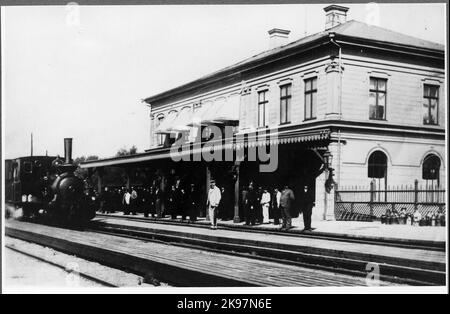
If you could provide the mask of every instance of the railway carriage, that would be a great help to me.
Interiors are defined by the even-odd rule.
[[[22,208],[23,217],[27,219],[33,219],[39,217],[45,217],[52,222],[59,223],[76,224],[83,223],[91,219],[95,216],[95,211],[93,202],[85,192],[85,185],[83,180],[75,175],[74,170],[78,167],[72,163],[71,154],[72,139],[65,139],[65,157],[63,161],[59,156],[30,156],[11,159],[5,161],[5,199],[6,203],[15,209]]]

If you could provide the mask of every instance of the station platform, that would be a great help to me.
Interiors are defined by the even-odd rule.
[[[394,238],[389,239],[380,237],[361,235],[356,228],[346,230],[353,230],[353,234],[345,233],[340,234],[323,232],[319,233],[314,232],[303,233],[294,228],[286,232],[266,231],[246,226],[235,226],[229,229],[227,222],[219,223],[218,229],[210,229],[208,221],[202,220],[192,223],[183,223],[167,219],[156,219],[134,216],[112,215],[98,215],[92,222],[105,231],[112,231],[117,233],[149,238],[172,243],[183,243],[204,248],[226,250],[230,252],[237,252],[280,260],[292,262],[308,267],[316,267],[342,271],[361,276],[366,275],[366,267],[375,263],[382,266],[383,271],[382,276],[387,280],[395,280],[399,278],[410,279],[409,283],[420,284],[424,282],[441,283],[445,281],[446,259],[445,242],[412,239]],[[388,227],[402,227],[393,225]]]
[[[8,236],[36,243],[92,260],[132,272],[147,277],[151,276],[175,286],[204,287],[223,287],[230,286],[253,287],[297,287],[336,286],[367,286],[365,278],[343,274],[252,258],[214,252],[201,249],[176,246],[133,238],[104,234],[97,232],[72,230],[24,222],[10,220],[5,222],[5,229]],[[396,284],[380,280],[377,284],[383,286]]]
[[[312,234],[335,237],[341,237],[367,239],[392,241],[407,242],[416,242],[433,243],[445,247],[447,232],[447,227],[423,226],[418,227],[409,225],[390,225],[382,224],[378,221],[371,222],[351,221],[342,221],[328,220],[326,221],[313,221],[312,227],[315,228]],[[292,228],[287,231],[280,231],[281,225],[274,225],[273,223],[250,226],[245,225],[245,222],[235,223],[231,220],[218,220],[218,226],[225,227],[228,229],[238,230],[267,232],[287,234],[302,234],[304,227],[302,215],[300,213],[300,217],[292,219]],[[120,212],[116,212],[111,214],[101,214],[107,216],[119,218],[122,217],[136,217],[145,221],[153,222],[182,223],[189,225],[209,226],[210,222],[204,218],[200,218],[195,222],[181,221],[181,215],[174,221],[169,218],[145,218],[143,214],[139,213],[134,216],[125,216]]]
[[[355,237],[333,237],[317,236],[314,232],[307,234],[291,232],[280,233],[256,230],[250,233],[248,229],[228,228],[222,224],[218,229],[210,229],[207,221],[200,221],[193,225],[172,221],[154,220],[138,216],[110,215],[97,215],[85,230],[75,231],[22,222],[8,221],[6,225],[7,234],[27,240],[46,239],[41,245],[54,245],[56,249],[65,250],[69,247],[75,247],[78,254],[85,254],[90,250],[94,250],[91,256],[99,257],[108,262],[116,258],[118,264],[123,263],[137,268],[140,273],[145,273],[141,266],[151,264],[146,271],[166,273],[164,282],[176,280],[164,265],[174,263],[178,273],[200,285],[209,285],[211,270],[214,270],[214,283],[221,285],[277,285],[277,279],[288,267],[293,277],[287,283],[283,275],[279,285],[302,285],[308,276],[319,276],[307,285],[317,284],[323,277],[330,286],[336,278],[336,285],[346,284],[363,285],[370,269],[377,269],[382,284],[433,285],[444,285],[446,276],[446,256],[445,247],[441,247],[421,241],[378,241]],[[203,265],[202,281],[192,273],[192,265]],[[138,254],[140,259],[130,263]],[[220,271],[225,267],[229,268],[225,273]],[[263,277],[255,274],[262,270]],[[234,268],[239,268],[239,272],[234,272]],[[242,276],[248,278],[242,282]],[[226,282],[233,277],[232,282]]]

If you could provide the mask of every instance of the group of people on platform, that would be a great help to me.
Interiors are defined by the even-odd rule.
[[[201,206],[202,194],[195,184],[191,183],[188,188],[182,187],[179,180],[174,184],[169,186],[168,190],[164,194],[159,185],[153,185],[148,188],[142,187],[137,187],[112,189],[107,187],[97,197],[99,211],[106,213],[114,212],[118,210],[123,211],[124,215],[136,215],[138,211],[143,213],[145,217],[155,217],[162,218],[169,214],[175,220],[180,214],[185,221],[188,215],[190,221],[196,221],[200,213],[199,211]]]
[[[217,229],[217,219],[230,220],[234,218],[234,197],[231,191],[217,187],[215,180],[210,180],[210,185],[207,195],[194,183],[182,185],[179,179],[170,184],[164,194],[159,185],[154,185],[148,188],[142,187],[137,187],[113,189],[105,187],[98,197],[100,212],[110,213],[121,209],[125,215],[136,215],[138,211],[143,213],[145,217],[152,217],[163,218],[168,215],[175,220],[179,215],[184,222],[188,216],[190,221],[196,221],[205,205],[211,224],[211,229]],[[242,209],[246,225],[268,224],[273,217],[273,225],[281,225],[281,229],[292,229],[292,211],[295,198],[293,190],[287,185],[271,190],[261,187],[256,187],[255,182],[251,182],[243,188],[240,197],[240,205]],[[313,193],[308,193],[308,186],[304,186],[304,195],[299,205],[303,214],[305,230],[311,230],[311,216],[314,203]]]
[[[270,223],[270,216],[273,217],[275,225],[282,224],[281,229],[288,229],[292,228],[292,215],[295,198],[294,192],[288,185],[284,185],[282,189],[275,187],[271,192],[266,188],[260,187],[256,188],[253,182],[249,182],[249,186],[243,189],[241,198],[244,211],[246,225],[255,225],[255,223]],[[299,204],[303,213],[304,225],[304,229],[309,231],[313,230],[311,227],[311,221],[312,209],[314,205],[313,193],[308,193],[309,186],[304,185],[304,196]]]

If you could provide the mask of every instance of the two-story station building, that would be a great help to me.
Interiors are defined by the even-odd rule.
[[[324,31],[290,42],[287,30],[273,29],[268,32],[274,48],[186,84],[145,99],[151,111],[150,149],[140,154],[85,163],[81,167],[101,169],[116,166],[143,170],[152,181],[156,177],[164,189],[173,176],[201,184],[206,192],[211,177],[233,194],[234,218],[238,222],[240,214],[239,201],[241,188],[251,182],[270,189],[290,184],[301,203],[303,186],[308,184],[315,195],[316,206],[313,212],[316,219],[333,219],[334,213],[333,191],[326,191],[325,184],[332,168],[337,186],[354,185],[366,185],[375,180],[377,188],[381,189],[389,185],[411,185],[416,180],[442,186],[445,182],[445,121],[446,111],[444,55],[445,46],[353,20],[346,21],[348,7],[333,5],[325,8],[326,21]],[[229,126],[223,136],[232,141],[228,144],[215,135],[212,139],[223,160],[194,159],[196,139],[202,138],[200,149],[211,137],[211,126],[216,126],[223,130]],[[277,153],[277,168],[272,172],[265,172],[258,166],[269,162],[250,158],[254,147]],[[190,161],[174,161],[170,153],[175,141],[189,144]],[[265,132],[265,136],[258,139],[257,133]],[[242,148],[244,158],[238,158]]]

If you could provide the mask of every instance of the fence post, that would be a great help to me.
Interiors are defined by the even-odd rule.
[[[374,193],[374,181],[371,181],[370,184],[370,205],[369,203],[370,211],[370,216],[373,217],[373,209]]]
[[[417,210],[418,204],[418,181],[419,180],[415,179],[414,184],[414,210]]]

